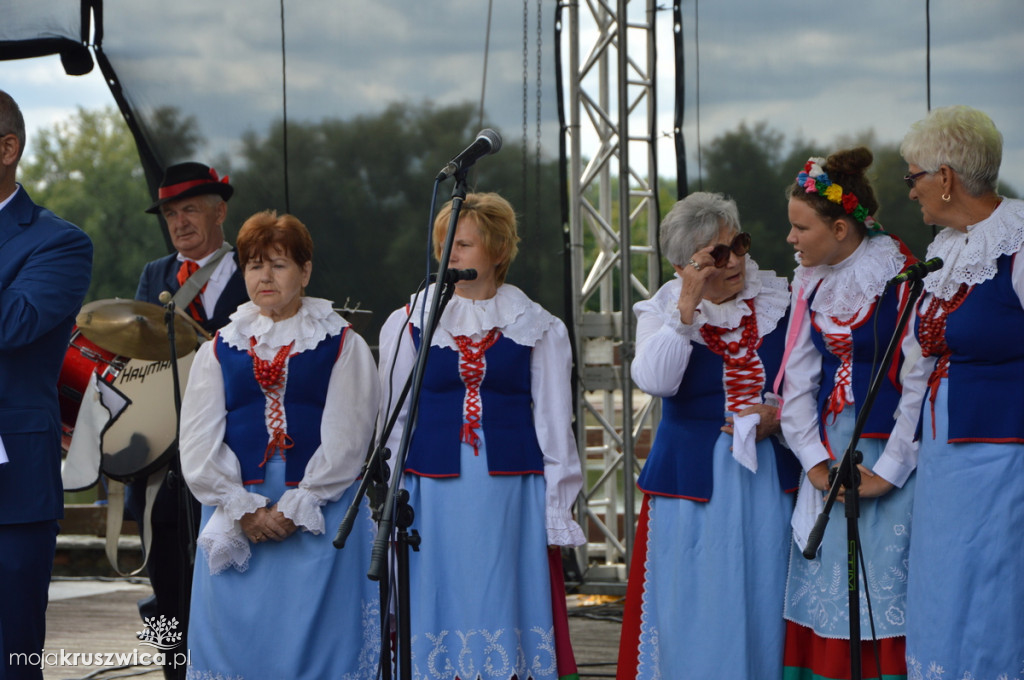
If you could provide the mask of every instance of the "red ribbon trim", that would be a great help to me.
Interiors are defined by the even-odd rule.
[[[171,198],[187,190],[197,186],[220,183],[225,184],[229,184],[229,176],[218,179],[216,172],[211,169],[212,180],[208,179],[195,180],[182,182],[164,187],[158,188],[158,198],[161,199]]]

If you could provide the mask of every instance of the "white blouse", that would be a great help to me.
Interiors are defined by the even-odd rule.
[[[504,336],[521,345],[532,347],[530,371],[535,431],[543,455],[546,492],[546,524],[549,545],[577,546],[586,542],[582,530],[572,517],[572,508],[582,487],[582,470],[574,435],[571,382],[571,349],[565,325],[511,284],[502,284],[494,297],[486,300],[475,300],[454,296],[442,314],[431,345],[459,351],[453,337],[465,335],[477,341],[493,328],[498,328]],[[421,328],[421,313],[425,308],[428,315],[434,289],[432,285],[427,291],[410,299],[411,317],[405,307],[393,312],[382,327],[379,344],[381,395],[380,417],[383,426],[416,363],[417,353],[408,330],[408,324]],[[407,399],[386,444],[394,452],[398,451],[408,412]]]
[[[705,344],[699,328],[707,323],[721,328],[736,329],[722,336],[725,341],[738,340],[742,333],[740,326],[742,318],[751,312],[746,300],[753,300],[757,317],[758,332],[762,337],[774,331],[787,310],[789,302],[789,287],[787,281],[772,271],[761,271],[748,255],[744,288],[734,299],[718,304],[703,299],[699,304],[692,324],[685,324],[680,321],[677,305],[682,285],[681,279],[677,276],[663,285],[650,299],[636,303],[633,308],[637,319],[636,336],[636,355],[631,365],[631,375],[636,386],[643,391],[656,397],[671,397],[677,393],[690,360],[693,343]],[[726,374],[723,369],[723,389]]]
[[[321,427],[321,445],[312,456],[297,487],[287,490],[278,498],[268,498],[243,486],[239,461],[224,441],[226,426],[225,391],[221,367],[214,353],[215,342],[206,342],[195,356],[182,404],[181,425],[181,460],[183,473],[192,492],[202,504],[217,508],[197,541],[206,554],[213,574],[231,565],[244,572],[250,555],[249,543],[239,523],[241,516],[272,504],[299,527],[316,535],[326,531],[321,506],[338,500],[360,472],[372,437],[379,394],[375,363],[366,341],[354,332],[348,332],[331,373]],[[330,301],[306,297],[296,315],[278,322],[260,314],[253,302],[242,304],[219,334],[229,346],[248,351],[251,336],[258,340],[254,350],[261,359],[272,360],[278,349],[295,340],[294,353],[314,349],[324,338],[339,334],[347,324],[333,309]],[[287,370],[281,396],[287,391]],[[268,397],[266,409],[269,414],[271,401]]]

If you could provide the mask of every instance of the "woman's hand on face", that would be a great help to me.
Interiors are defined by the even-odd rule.
[[[674,270],[678,273],[682,281],[682,287],[677,305],[682,323],[689,324],[693,322],[693,316],[697,306],[703,298],[704,288],[705,283],[715,270],[713,258],[709,255],[714,246],[710,245],[694,253],[691,259],[692,264],[681,265],[673,265]]]

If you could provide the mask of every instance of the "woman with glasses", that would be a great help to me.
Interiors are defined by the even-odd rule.
[[[894,413],[900,397],[900,355],[885,367],[879,364],[895,332],[900,314],[908,302],[906,284],[898,288],[887,284],[915,260],[899,240],[885,233],[874,217],[879,205],[866,173],[874,157],[866,147],[837,151],[827,158],[810,158],[787,191],[790,231],[787,240],[796,251],[797,266],[794,277],[781,421],[783,435],[805,470],[793,519],[793,541],[786,593],[786,680],[850,677],[850,646],[849,589],[836,586],[847,581],[848,535],[842,502],[834,504],[817,555],[808,561],[802,553],[831,486],[830,470],[842,460],[854,433],[857,416],[876,374],[884,375],[855,450],[864,456],[858,468],[863,477],[870,477],[894,423]],[[858,533],[866,567],[861,585],[872,606],[861,606],[862,678],[905,678],[904,646],[906,598],[905,579],[913,485],[912,478],[900,492],[859,504]],[[871,638],[878,638],[877,656]]]
[[[662,400],[662,416],[653,445],[637,483],[644,495],[628,585],[617,678],[780,678],[783,650],[782,609],[786,569],[788,526],[799,470],[796,459],[773,438],[779,431],[776,403],[769,392],[782,356],[789,294],[786,280],[758,267],[748,255],[750,236],[741,232],[736,204],[720,194],[694,193],[675,205],[661,223],[660,244],[677,275],[650,298],[635,305],[637,346],[631,374],[638,388]]]
[[[924,292],[917,307],[915,336],[923,357],[906,376],[896,428],[907,435],[891,437],[873,482],[885,488],[902,485],[916,467],[914,526],[910,547],[907,606],[907,660],[910,677],[971,678],[1020,678],[1024,672],[1024,530],[1024,302],[1024,259],[1019,256],[1024,239],[1024,201],[1002,198],[996,190],[1003,138],[987,114],[964,105],[939,108],[911,127],[899,149],[908,166],[909,197],[919,202],[925,223],[943,227],[928,248],[927,258],[941,258],[945,266],[924,278]],[[917,431],[919,443],[909,443]]]

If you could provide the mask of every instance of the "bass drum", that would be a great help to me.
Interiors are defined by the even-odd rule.
[[[155,361],[128,359],[108,386],[127,402],[125,406],[103,429],[101,436],[101,469],[111,479],[127,482],[143,477],[167,464],[176,451],[177,423],[174,394],[173,367],[171,361]],[[180,390],[183,396],[187,379],[195,354],[193,350],[177,360]]]
[[[100,347],[85,337],[76,326],[73,331],[60,372],[58,384],[58,397],[62,428],[62,446],[66,452],[69,448],[84,395],[93,373],[98,374],[104,383],[111,384],[129,359],[117,355]]]

